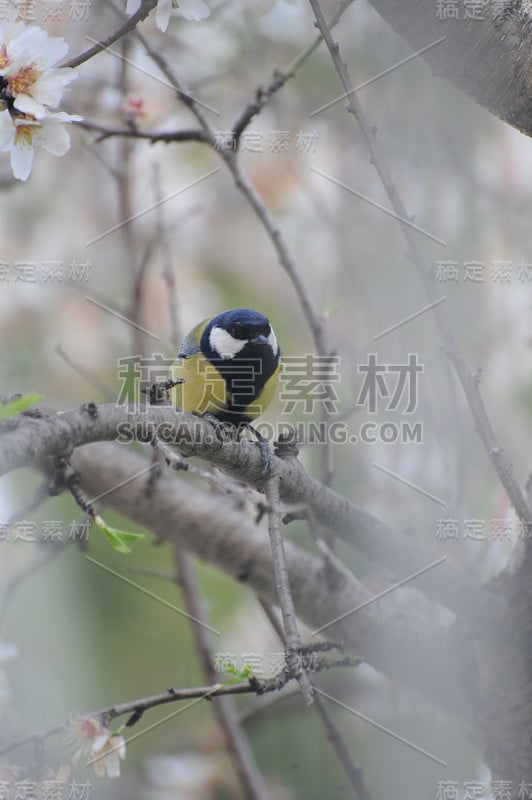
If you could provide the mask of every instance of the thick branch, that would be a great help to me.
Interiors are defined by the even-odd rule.
[[[443,77],[498,116],[530,136],[532,132],[532,105],[530,101],[532,85],[532,12],[529,0],[507,0],[504,9],[494,3],[485,3],[477,19],[466,18],[466,4],[458,3],[460,19],[441,19],[442,13],[437,13],[438,3],[427,0],[369,0],[374,7],[393,28],[417,50],[445,36],[445,42],[433,48],[424,56],[436,74]]]
[[[101,404],[92,415],[84,406],[54,416],[39,418],[21,417],[10,423],[14,429],[4,433],[0,440],[0,475],[44,457],[68,455],[78,446],[97,441],[152,441],[155,434],[160,441],[171,443],[185,456],[195,455],[204,458],[246,483],[259,487],[263,485],[261,452],[253,442],[220,441],[209,422],[168,407],[153,406],[144,411],[130,411],[114,404]],[[434,555],[420,548],[407,537],[312,478],[296,458],[274,458],[274,470],[279,475],[281,502],[307,506],[317,521],[360,550],[369,558],[387,567],[394,575],[404,578],[434,562]],[[489,625],[502,615],[501,604],[497,597],[481,587],[450,564],[444,563],[416,579],[415,587],[471,621],[480,630],[483,621]]]
[[[217,566],[271,602],[277,602],[270,546],[266,532],[236,507],[232,499],[206,493],[179,479],[169,470],[149,485],[146,474],[133,478],[145,469],[147,461],[131,449],[109,444],[100,444],[80,448],[72,455],[72,464],[79,473],[84,490],[94,496],[106,493],[105,503],[138,523],[152,530],[161,541],[168,541],[188,549],[201,558]],[[437,702],[467,716],[466,697],[462,694],[459,660],[454,654],[453,637],[449,632],[427,622],[414,611],[396,605],[391,595],[374,602],[365,587],[354,578],[337,574],[325,563],[286,541],[286,554],[294,603],[301,618],[314,629],[327,625],[327,636],[344,642],[385,674],[423,692]]]

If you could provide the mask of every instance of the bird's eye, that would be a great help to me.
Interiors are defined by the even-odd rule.
[[[238,330],[237,326],[234,326],[234,325],[229,328],[229,333],[233,338],[237,338],[238,336]]]

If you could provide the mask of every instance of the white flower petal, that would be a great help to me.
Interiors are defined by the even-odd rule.
[[[167,29],[172,9],[172,0],[158,0],[156,8],[156,14],[155,18],[157,27],[164,33]]]
[[[15,127],[8,111],[0,112],[0,151],[7,151],[11,149],[14,143]]]
[[[10,60],[26,66],[34,61],[33,55],[39,51],[43,43],[47,38],[47,32],[35,26],[24,26],[24,29],[7,43],[7,53]]]
[[[126,758],[126,742],[123,736],[118,736],[112,737],[111,742],[117,753],[120,759],[123,760]]]
[[[129,15],[133,14],[139,9],[141,4],[141,0],[127,0],[126,9],[126,13]]]
[[[20,32],[26,28],[25,24],[20,22],[14,23],[9,23],[2,21],[4,22],[0,22],[0,42],[5,43],[14,38]]]
[[[38,49],[41,45],[48,37],[47,31],[35,25],[27,25],[24,23],[14,23],[13,27],[8,26],[4,34],[5,38],[3,39],[7,44],[10,54],[15,55],[19,55],[24,52]]]
[[[35,62],[42,71],[53,67],[56,63],[64,58],[68,52],[68,45],[62,37],[56,37],[47,39],[42,42],[36,57]]]
[[[108,732],[97,735],[94,740],[91,747],[91,752],[96,753],[104,748],[107,743],[109,739],[109,733]]]
[[[45,117],[46,113],[46,110],[42,104],[38,103],[28,94],[18,94],[14,101],[14,107],[22,113],[29,114],[37,119],[41,119]]]
[[[191,21],[200,21],[210,16],[210,11],[208,5],[202,0],[179,0],[179,7],[184,18]]]
[[[34,137],[37,143],[51,154],[57,156],[63,156],[70,148],[70,137],[67,131],[61,124],[49,121],[45,121],[45,123],[40,131]]]
[[[14,177],[19,180],[26,181],[31,172],[34,150],[32,146],[24,143],[15,145],[11,150],[10,161]]]
[[[98,777],[105,777],[106,772],[105,757],[98,757],[92,764],[95,772]]]
[[[65,84],[61,76],[48,73],[45,73],[35,82],[31,88],[30,92],[32,96],[38,103],[54,107],[58,106],[63,95]]]
[[[65,112],[49,112],[46,118],[57,120],[63,122],[79,122],[83,121],[83,117],[79,115],[72,115]]]
[[[74,68],[65,67],[63,68],[54,68],[54,74],[59,76],[63,82],[64,86],[69,85],[72,81],[77,79],[80,73]]]
[[[113,751],[108,754],[105,758],[105,767],[106,773],[109,778],[115,778],[120,777],[120,761],[117,753]]]

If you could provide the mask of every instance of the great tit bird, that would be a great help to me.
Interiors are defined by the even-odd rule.
[[[182,343],[178,352],[178,358],[172,370],[172,379],[184,381],[172,389],[171,397],[173,402],[184,411],[214,417],[219,423],[231,423],[237,427],[246,426],[263,413],[274,397],[281,368],[280,351],[275,334],[267,317],[253,309],[239,308],[226,311],[212,318],[204,320],[193,328]]]

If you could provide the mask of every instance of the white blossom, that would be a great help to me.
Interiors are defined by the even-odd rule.
[[[210,13],[209,7],[207,5],[203,0],[179,0],[178,5],[182,15],[186,19],[192,21],[200,21],[209,17]]]
[[[30,114],[38,120],[46,115],[47,107],[56,108],[61,100],[65,86],[77,77],[77,73],[69,68],[58,68],[54,65],[66,56],[68,46],[62,37],[50,38],[46,32],[37,26],[20,23],[12,23],[8,25],[0,25],[0,75],[8,82],[4,90],[13,99],[13,108],[24,114]]]
[[[62,156],[70,149],[70,136],[62,123],[76,121],[82,118],[61,112],[51,113],[45,118],[38,120],[23,116],[13,119],[8,111],[1,111],[0,116],[0,151],[9,152],[11,165],[14,177],[25,182],[30,174],[33,162],[34,149],[37,145],[55,156]]]
[[[92,765],[98,777],[108,777],[112,778],[120,776],[120,760],[124,760],[126,755],[126,743],[123,735],[112,735],[110,730],[97,719],[93,717],[83,717],[72,721],[72,731],[79,745],[72,759],[73,763],[77,765],[82,757],[88,759],[86,766]]]
[[[183,18],[192,21],[200,21],[210,16],[210,11],[208,5],[202,0],[158,0],[156,8],[156,25],[161,31],[165,32],[168,26],[171,13],[173,8],[178,8]],[[127,0],[126,13],[131,15],[139,9],[141,4],[141,0]]]
[[[0,151],[9,152],[14,177],[23,181],[28,179],[32,167],[35,147],[39,145],[55,156],[63,156],[70,147],[70,137],[62,123],[82,120],[82,118],[49,110],[58,108],[65,88],[78,75],[74,70],[55,66],[67,55],[68,46],[62,37],[49,37],[46,31],[36,25],[15,22],[11,23],[0,23]]]

